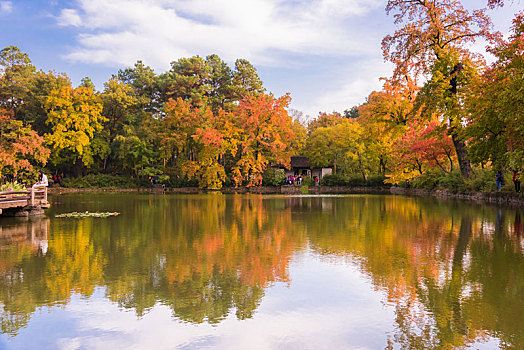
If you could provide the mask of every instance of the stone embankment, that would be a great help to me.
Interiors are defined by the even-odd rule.
[[[289,185],[277,187],[268,186],[254,187],[224,188],[219,191],[223,193],[246,193],[269,194],[277,194],[300,195],[305,193],[312,194],[387,194],[432,197],[447,199],[457,199],[488,203],[508,205],[524,206],[524,194],[520,193],[504,192],[490,192],[456,193],[446,190],[428,190],[394,187],[358,187],[336,186],[317,186],[306,189],[299,186]],[[84,192],[135,192],[168,193],[180,193],[192,194],[204,192],[200,189],[195,187],[185,188],[163,188],[159,187],[155,188],[137,189],[79,189],[57,187],[53,188],[49,188],[49,193],[54,194]]]
[[[422,196],[429,197],[427,196],[446,199],[457,199],[499,204],[510,205],[524,206],[524,194],[512,192],[481,192],[459,193],[454,193],[448,190],[427,190],[407,188],[392,187],[389,191],[393,194],[399,195]]]

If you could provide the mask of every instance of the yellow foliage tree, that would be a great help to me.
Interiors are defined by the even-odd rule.
[[[93,156],[108,150],[95,142],[96,133],[102,130],[102,123],[106,120],[102,115],[102,104],[92,88],[81,86],[76,88],[72,87],[69,79],[65,78],[60,80],[47,97],[45,101],[45,106],[48,115],[46,123],[52,131],[44,135],[46,141],[51,148],[51,156],[53,163],[57,164],[67,162],[80,163],[85,166],[90,166],[93,162]]]

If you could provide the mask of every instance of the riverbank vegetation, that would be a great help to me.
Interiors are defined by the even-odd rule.
[[[198,185],[203,188],[219,189],[223,186],[278,184],[282,177],[274,169],[279,166],[289,166],[290,156],[305,155],[315,166],[332,167],[334,175],[324,179],[323,184],[372,186],[385,183],[422,188],[447,188],[457,191],[490,191],[495,189],[494,172],[502,171],[508,183],[512,182],[508,169],[521,169],[524,165],[524,13],[516,14],[510,35],[506,38],[493,31],[487,8],[469,12],[456,1],[446,0],[415,2],[404,0],[389,0],[386,9],[393,17],[398,30],[384,38],[382,45],[385,59],[393,63],[394,71],[384,81],[383,90],[371,92],[365,102],[340,113],[323,113],[309,122],[297,111],[289,109],[290,95],[277,97],[266,90],[254,66],[241,58],[231,66],[217,56],[181,58],[172,62],[170,70],[159,74],[139,60],[133,67],[118,70],[98,92],[88,77],[75,87],[65,73],[38,71],[28,56],[12,45],[0,51],[0,179],[33,182],[37,169],[45,166],[49,174],[63,174],[67,186],[98,187],[147,186],[151,177],[175,187]],[[488,65],[483,56],[469,50],[476,39],[486,40],[494,61]],[[489,6],[500,6],[501,2],[491,1]]]

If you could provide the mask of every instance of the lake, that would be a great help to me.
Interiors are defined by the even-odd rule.
[[[132,193],[89,193],[53,196],[46,217],[25,219],[0,218],[0,349],[440,349],[462,348],[481,349],[524,349],[524,244],[522,225],[523,210],[449,200],[373,195],[308,196],[203,194],[199,195],[163,195]],[[54,215],[72,211],[118,211],[120,216],[104,218],[55,218]]]

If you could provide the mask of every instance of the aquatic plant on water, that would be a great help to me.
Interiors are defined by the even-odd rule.
[[[116,216],[120,214],[121,213],[115,212],[90,212],[87,211],[83,212],[75,212],[59,214],[55,215],[56,218],[83,218],[88,217],[105,218],[111,216]]]

